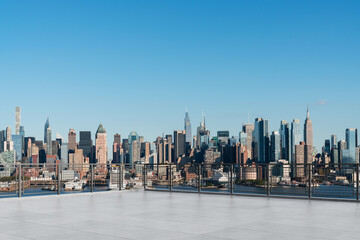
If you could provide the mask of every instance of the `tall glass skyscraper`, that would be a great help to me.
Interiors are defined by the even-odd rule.
[[[300,120],[296,119],[294,119],[291,124],[291,152],[290,159],[289,163],[294,163],[295,161],[295,145],[297,145],[299,144],[301,140],[300,125]]]
[[[281,139],[280,135],[278,131],[273,131],[271,137],[271,161],[274,162],[278,162],[276,161],[280,160],[281,155],[280,146],[281,146],[280,143],[281,142],[280,139]]]
[[[281,121],[280,128],[281,146],[281,158],[286,160],[290,162],[291,154],[291,137],[289,124],[285,120]]]
[[[187,144],[188,142],[191,147],[192,143],[192,132],[190,119],[188,111],[186,110],[184,121],[184,125],[186,140]]]
[[[16,161],[21,161],[22,159],[23,140],[23,137],[20,135],[12,135],[13,147],[13,148],[15,151],[15,157]]]
[[[140,139],[138,134],[134,131],[133,131],[129,134],[128,138],[129,144],[129,163],[132,164],[140,160],[140,146],[139,141]]]
[[[47,143],[47,129],[48,129],[50,125],[49,124],[49,118],[47,118],[47,119],[44,126],[44,143]]]
[[[267,120],[260,118],[256,118],[255,121],[255,127],[253,132],[254,150],[254,158],[257,163],[265,163],[270,161],[269,146],[269,124],[268,120]]]

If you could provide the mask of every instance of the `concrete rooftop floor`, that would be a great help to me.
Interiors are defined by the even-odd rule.
[[[0,199],[0,239],[14,240],[27,239],[102,239],[205,239],[209,240],[216,239],[358,239],[360,235],[359,223],[360,219],[360,204],[347,202],[312,201],[304,200],[233,196],[142,191],[85,193],[61,195]]]

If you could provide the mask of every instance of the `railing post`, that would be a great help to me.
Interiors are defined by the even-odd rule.
[[[230,167],[230,194],[233,194],[233,164],[231,164]]]
[[[60,166],[62,165],[58,164],[57,167],[57,194],[60,195],[60,188],[61,182],[60,184],[61,179],[59,178],[61,178],[60,173]]]
[[[309,164],[309,185],[308,194],[308,198],[311,199],[312,184],[312,164]]]
[[[143,164],[143,185],[145,191],[146,188],[146,164]]]
[[[94,190],[94,166],[95,165],[91,164],[91,173],[90,184],[91,192],[95,191]]]
[[[170,185],[170,190],[171,192],[173,187],[172,184],[172,167],[170,163],[169,175]]]
[[[18,197],[21,198],[21,196],[22,192],[21,194],[22,189],[21,180],[22,182],[21,177],[21,163],[19,163],[18,166],[18,172],[19,170],[18,175]]]
[[[270,194],[270,166],[269,162],[266,166],[266,177],[267,181],[266,179],[267,183],[267,195],[269,198]]]
[[[359,162],[356,166],[356,200],[359,201]]]
[[[201,190],[201,166],[199,163],[198,168],[198,191],[200,194]]]
[[[119,167],[119,173],[118,180],[119,186],[119,190],[122,190],[122,184],[123,186],[122,178],[123,174],[122,176],[122,165],[120,162]]]

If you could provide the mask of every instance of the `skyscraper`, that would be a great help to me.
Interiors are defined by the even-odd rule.
[[[280,161],[281,154],[281,150],[280,152],[281,146],[281,139],[280,135],[278,131],[273,131],[271,137],[271,161],[274,162],[278,162],[279,159]]]
[[[106,131],[102,124],[100,123],[96,133],[95,145],[96,145],[95,149],[95,153],[96,163],[101,164],[106,164],[108,159],[107,142],[107,136]]]
[[[356,151],[357,143],[357,129],[353,129],[349,128],[351,129],[346,129],[346,140],[347,146],[345,150],[342,150],[342,163],[357,163],[357,149]]]
[[[21,109],[18,105],[16,108],[15,119],[15,125],[16,135],[19,135],[20,133],[21,117]]]
[[[285,122],[284,119],[282,122],[281,120],[280,128],[281,146],[281,158],[286,160],[290,162],[291,156],[291,138],[290,127],[286,120]]]
[[[295,164],[297,165],[294,165],[295,172],[294,177],[301,178],[307,177],[306,176],[306,164],[311,164],[312,162],[312,146],[308,145],[305,144],[305,142],[301,142],[297,145],[295,145]]]
[[[89,131],[80,131],[79,136],[80,134],[79,146],[78,144],[78,149],[82,149],[83,151],[84,156],[89,158],[89,162],[92,163],[94,163],[93,154],[93,142],[91,138],[91,132]]]
[[[75,149],[77,149],[76,137],[76,133],[74,129],[70,129],[68,135],[68,150],[71,152],[75,152]]]
[[[301,140],[300,127],[300,120],[296,119],[294,119],[291,124],[291,152],[290,159],[289,163],[293,163],[295,160],[295,145],[297,145],[299,144]]]
[[[120,134],[116,134],[114,135],[113,150],[113,163],[120,163],[121,149],[121,136]]]
[[[176,162],[178,158],[185,154],[185,133],[186,135],[185,131],[174,131],[174,157],[175,157],[174,161]]]
[[[52,136],[51,129],[49,126],[46,131],[46,138],[47,142],[46,143],[47,149],[46,154],[48,155],[52,155]]]
[[[184,126],[186,137],[186,142],[189,143],[190,147],[192,144],[192,135],[191,124],[189,114],[187,110],[186,111],[184,121]]]
[[[140,138],[137,132],[133,131],[129,134],[128,138],[129,144],[129,162],[130,164],[134,164],[136,162],[140,161]]]
[[[309,106],[307,109],[307,115],[304,126],[304,138],[305,144],[311,146],[312,149],[313,145],[313,128],[309,113]]]
[[[258,163],[265,163],[270,161],[269,156],[269,124],[268,120],[267,120],[260,118],[256,118],[255,121],[255,127],[253,132],[254,150],[253,149],[254,156],[254,160]]]
[[[205,121],[205,115],[203,112],[202,119],[203,117],[201,124],[200,122],[200,126],[197,129],[196,146],[197,149],[204,149],[208,148],[210,140],[210,130],[209,132],[206,128]]]
[[[246,133],[247,135],[247,148],[249,160],[253,158],[252,152],[253,154],[252,144],[253,140],[252,135],[253,137],[254,125],[255,124],[243,124],[242,129],[242,131]]]
[[[331,135],[331,148],[337,148],[337,136],[335,135]]]
[[[44,126],[44,143],[47,143],[47,130],[49,126],[50,128],[49,122],[49,118],[47,118],[47,119]]]

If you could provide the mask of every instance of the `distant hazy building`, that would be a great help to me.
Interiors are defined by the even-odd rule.
[[[289,163],[293,163],[295,160],[295,145],[297,145],[299,144],[301,140],[300,125],[300,120],[296,119],[294,119],[291,124],[291,152],[290,159]]]
[[[190,147],[192,144],[192,132],[190,119],[188,111],[186,110],[184,121],[184,126],[186,138],[186,142],[189,143]]]
[[[19,135],[20,133],[21,117],[21,109],[18,105],[15,110],[16,111],[15,114],[15,131],[16,135]]]
[[[102,124],[100,123],[96,133],[95,148],[95,153],[96,163],[101,164],[106,164],[108,159],[107,142],[107,136],[106,131]]]

